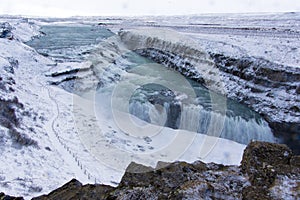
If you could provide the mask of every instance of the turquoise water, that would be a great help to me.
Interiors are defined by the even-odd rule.
[[[102,40],[115,35],[110,31],[102,27],[97,26],[85,25],[50,25],[48,26],[43,26],[40,31],[45,34],[45,35],[30,41],[27,44],[32,47],[33,47],[40,53],[44,55],[52,58],[58,62],[64,62],[68,61],[73,62],[80,62],[86,58],[92,48],[92,45],[96,45]]]

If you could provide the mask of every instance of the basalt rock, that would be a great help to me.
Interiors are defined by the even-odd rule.
[[[12,27],[9,23],[5,22],[6,23],[1,23],[0,26],[0,38],[4,38],[13,39]]]
[[[108,195],[114,188],[110,186],[98,185],[83,185],[78,181],[74,179],[72,179],[72,180],[64,185],[60,188],[50,193],[49,194],[34,198],[32,200],[61,200],[82,199],[95,199],[93,200],[102,199],[107,199]]]
[[[5,193],[0,193],[0,200],[24,200],[24,198],[22,197],[15,197],[7,195],[3,194]]]
[[[247,175],[250,182],[252,185],[243,189],[243,195],[245,199],[284,199],[284,197],[289,197],[290,199],[294,199],[299,195],[298,192],[293,193],[292,191],[298,191],[300,184],[300,170],[299,166],[300,158],[299,156],[293,156],[292,152],[286,145],[276,144],[264,142],[251,142],[247,147],[244,152],[243,157],[241,164],[241,168],[243,173]],[[286,180],[286,184],[291,185],[291,188],[286,189],[286,191],[282,191],[278,192],[277,188],[284,187],[282,179]]]
[[[299,137],[300,127],[300,123],[286,123],[270,122],[269,124],[275,135],[277,137],[281,138],[284,142],[286,144],[293,150],[293,153],[300,155],[300,142]]]

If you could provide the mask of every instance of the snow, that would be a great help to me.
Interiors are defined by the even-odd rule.
[[[296,178],[298,177],[291,177],[280,175],[279,177],[278,175],[274,185],[270,190],[271,196],[273,196],[277,198],[288,200],[291,200],[299,198],[299,197],[292,195],[295,194],[295,191],[298,191],[298,196],[299,194],[299,179]]]
[[[115,111],[114,116],[108,104],[111,98],[104,97],[95,97],[99,102],[101,98],[101,105],[95,106],[91,99],[87,100],[76,97],[74,101],[77,128],[82,142],[94,155],[100,161],[114,169],[121,172],[125,169],[130,162],[140,163],[145,165],[155,167],[158,161],[173,162],[179,160],[193,162],[200,159],[206,162],[212,162],[228,164],[230,165],[237,164],[241,161],[242,155],[245,145],[239,144],[232,141],[209,136],[183,130],[175,130],[170,128],[162,127],[147,123],[127,113]],[[85,116],[89,116],[93,119],[88,120]],[[127,124],[131,122],[131,126]]]
[[[48,76],[52,76],[50,75],[57,74],[67,72],[69,72],[73,70],[80,70],[89,69],[91,67],[92,63],[90,61],[86,61],[86,62],[79,63],[75,62],[71,62],[57,63],[55,67],[54,65],[46,74]]]
[[[24,104],[25,110],[32,114],[37,116],[36,122],[31,116],[23,116],[20,110],[19,114],[22,118],[22,125],[20,130],[31,138],[38,142],[38,148],[34,147],[22,147],[21,149],[15,148],[7,133],[5,134],[6,142],[2,145],[1,156],[0,160],[2,164],[0,168],[2,178],[0,184],[1,190],[7,194],[24,196],[28,199],[31,197],[48,192],[65,183],[75,177],[87,184],[88,178],[78,166],[74,158],[59,144],[51,125],[57,113],[55,105],[49,96],[47,86],[47,79],[44,75],[49,68],[49,65],[53,65],[52,61],[41,56],[29,47],[17,40],[0,39],[0,50],[3,58],[12,57],[19,61],[19,66],[15,70],[13,77],[16,81],[15,92],[9,95],[17,96],[20,102]],[[1,65],[7,65],[7,62],[1,62]]]
[[[245,146],[232,141],[200,134],[183,130],[175,130],[146,123],[126,113],[118,113],[120,121],[114,119],[109,106],[110,97],[103,96],[99,109],[95,109],[95,95],[88,95],[84,98],[48,84],[53,78],[46,76],[56,71],[62,72],[63,68],[68,70],[89,68],[90,63],[62,63],[56,66],[53,61],[40,55],[33,49],[22,43],[38,33],[38,27],[26,20],[16,19],[0,18],[3,21],[9,21],[14,28],[15,40],[0,39],[0,66],[9,65],[8,58],[12,57],[18,61],[19,65],[13,76],[16,82],[14,93],[4,94],[8,97],[17,96],[20,102],[24,104],[25,109],[37,117],[35,121],[31,116],[22,116],[22,112],[18,111],[22,121],[20,131],[39,143],[37,148],[33,146],[16,148],[11,140],[7,129],[0,127],[0,163],[0,191],[10,195],[23,196],[27,199],[38,195],[47,193],[75,177],[83,183],[101,183],[113,185],[119,182],[126,168],[131,161],[155,167],[158,161],[172,162],[178,160],[193,162],[197,160],[220,163],[231,165],[236,165],[240,163]],[[149,136],[150,132],[141,132],[141,135],[127,135],[118,123],[123,119],[130,119],[137,124],[136,128],[145,127],[155,133]],[[177,98],[185,98],[183,94]],[[229,38],[230,42],[237,40]]]
[[[15,17],[17,18],[7,17],[1,17],[0,15],[0,23],[7,22],[9,22],[12,27],[14,27],[14,29],[12,31],[15,39],[25,42],[29,41],[33,36],[39,35],[39,28],[35,22],[35,20],[24,18],[19,17],[21,18]]]
[[[211,51],[213,48],[214,52],[212,53],[221,53],[228,56],[235,57],[249,56],[271,60],[276,63],[288,65],[294,67],[300,67],[300,48],[299,37],[292,38],[288,37],[285,38],[274,35],[268,36],[270,38],[266,39],[267,38],[259,36],[239,35],[235,35],[203,34],[197,34],[189,33],[189,35],[198,41],[204,49]]]
[[[299,42],[300,20],[300,13],[264,13],[252,14],[248,13],[242,14],[216,14],[180,16],[161,16],[155,17],[125,18],[118,26],[114,25],[110,28],[116,32],[121,28],[126,27],[126,30],[133,30],[137,27],[144,28],[149,28],[147,21],[151,21],[156,22],[154,27],[162,29],[174,30],[190,37],[192,42],[188,43],[195,47],[196,44],[206,50],[216,53],[222,53],[225,55],[236,58],[244,56],[251,56],[273,61],[277,63],[299,68],[300,66],[300,46]]]

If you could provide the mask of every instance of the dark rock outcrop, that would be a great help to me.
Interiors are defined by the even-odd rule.
[[[110,186],[102,185],[83,185],[74,179],[60,188],[47,195],[35,198],[33,200],[53,200],[58,199],[62,200],[77,199],[180,199],[281,199],[299,199],[300,173],[299,165],[300,161],[300,156],[294,156],[289,148],[284,145],[261,142],[251,142],[245,150],[241,166],[227,166],[212,163],[206,164],[200,161],[191,164],[183,162],[167,163],[159,162],[155,169],[134,163],[129,165],[118,187],[114,188]]]
[[[9,23],[5,22],[6,23],[1,23],[0,26],[0,38],[4,38],[13,39],[12,27]]]
[[[3,194],[5,193],[0,193],[0,200],[24,200],[24,198],[22,197],[15,197],[7,195]]]
[[[60,188],[52,192],[47,195],[39,196],[41,197],[34,198],[31,200],[46,200],[50,199],[55,200],[55,199],[60,200],[82,199],[95,199],[93,200],[100,199],[107,199],[109,192],[111,192],[114,188],[110,186],[98,185],[84,185],[84,186],[78,181],[74,179],[64,185]]]
[[[267,188],[271,186],[274,182],[277,174],[284,174],[288,171],[287,166],[289,166],[292,157],[292,153],[290,149],[286,146],[277,144],[256,142],[251,142],[248,146],[244,151],[242,163],[241,167],[243,172],[248,174],[249,180],[253,186],[255,186]]]
[[[292,149],[294,153],[299,155],[300,153],[300,129],[300,123],[286,123],[274,122],[270,122],[269,125],[275,135],[276,136],[282,139],[282,141],[286,144]]]
[[[243,189],[243,195],[248,199],[252,198],[253,199],[282,199],[281,197],[285,195],[277,197],[281,194],[274,194],[274,188],[278,187],[278,181],[282,178],[280,177],[285,177],[286,181],[291,183],[293,182],[297,182],[297,187],[296,185],[295,192],[300,185],[300,179],[299,156],[293,156],[292,152],[288,147],[284,145],[268,143],[264,142],[251,142],[247,147],[244,152],[243,159],[241,164],[242,172],[248,175],[248,178],[251,184],[252,185]],[[292,199],[297,198],[297,192],[293,194],[291,193],[287,195]]]
[[[247,179],[243,178],[238,167],[234,166],[226,166],[214,164],[208,164],[198,161],[196,163],[190,164],[184,162],[166,163],[158,163],[157,168],[145,173],[125,173],[125,174],[118,188],[111,195],[116,198],[125,194],[127,190],[131,190],[135,194],[150,192],[151,196],[156,197],[156,199],[180,199],[191,198],[195,199],[207,198],[240,199],[242,198],[241,193],[243,187],[248,184]],[[137,168],[137,164],[132,163],[127,170],[132,171],[132,168]],[[139,196],[132,196],[135,200],[139,198]]]
[[[25,114],[25,109],[23,103],[20,102],[17,96],[14,95],[16,82],[15,83],[14,70],[18,68],[19,62],[15,59],[10,57],[2,60],[4,64],[0,66],[0,121],[0,125],[10,130],[8,132],[14,143],[18,146],[37,146],[37,142],[29,137],[25,134],[20,132],[22,118]]]

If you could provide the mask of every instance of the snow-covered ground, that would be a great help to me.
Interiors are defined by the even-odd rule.
[[[51,100],[49,96],[51,92],[47,85],[46,79],[44,75],[50,68],[53,62],[36,53],[34,50],[21,42],[29,39],[36,33],[35,26],[32,26],[23,20],[13,20],[12,25],[16,24],[14,32],[15,40],[0,39],[1,53],[1,58],[5,59],[12,58],[18,61],[18,66],[14,69],[14,73],[12,76],[16,83],[13,87],[15,92],[9,94],[16,97],[24,106],[24,110],[30,113],[26,117],[23,110],[18,110],[17,113],[21,120],[21,126],[19,130],[21,132],[37,142],[38,146],[20,147],[11,139],[7,129],[3,128],[0,135],[7,141],[2,143],[1,154],[1,183],[1,190],[9,194],[19,195],[30,197],[49,191],[73,177],[77,177],[86,182],[88,178],[72,158],[58,141],[52,126],[53,121],[57,113],[55,105],[55,101]],[[2,67],[8,64],[4,62],[0,62]],[[23,34],[25,32],[28,34],[25,38]],[[7,96],[8,94],[1,94]]]
[[[84,98],[66,91],[58,87],[49,84],[53,79],[49,76],[56,64],[50,59],[44,57],[28,46],[23,43],[38,33],[38,28],[34,22],[35,20],[0,18],[0,22],[7,21],[14,27],[14,39],[0,38],[0,62],[1,76],[8,76],[4,70],[5,66],[11,65],[10,59],[17,61],[17,65],[13,67],[14,73],[9,74],[15,81],[13,88],[14,92],[6,93],[1,91],[1,97],[10,99],[16,96],[20,102],[24,105],[24,109],[17,109],[16,113],[21,121],[17,130],[31,139],[37,142],[37,145],[25,146],[17,145],[9,133],[8,129],[1,127],[0,132],[1,151],[0,163],[0,191],[10,195],[23,196],[27,199],[34,196],[47,193],[73,178],[77,179],[83,183],[101,183],[114,185],[120,181],[126,167],[131,161],[154,166],[157,161],[166,161],[185,160],[191,162],[198,160],[228,164],[239,164],[245,146],[228,140],[211,137],[186,131],[179,131],[168,128],[163,128],[152,125],[146,124],[150,129],[161,129],[161,134],[157,135],[152,139],[148,137],[140,138],[131,137],[122,133],[112,118],[103,115],[95,114],[93,99]],[[71,63],[65,63],[66,68]],[[78,63],[74,65],[85,66]],[[131,117],[124,114],[126,118]],[[59,67],[65,64],[61,63]]]
[[[120,28],[131,29],[150,27],[162,28],[166,28],[174,30],[190,37],[204,49],[236,58],[244,56],[249,56],[262,58],[278,63],[295,67],[300,67],[300,48],[299,44],[300,24],[300,13],[250,13],[248,14],[212,14],[202,15],[158,17],[125,18],[123,21],[116,21],[116,24],[111,25],[103,19],[102,22],[108,24],[108,27],[117,32]]]

